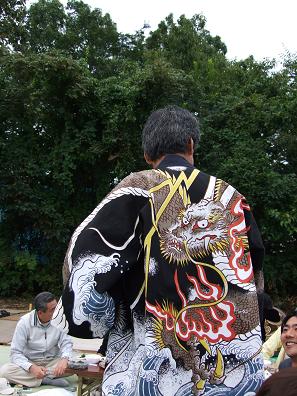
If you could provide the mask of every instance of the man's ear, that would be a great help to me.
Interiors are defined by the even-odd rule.
[[[148,165],[152,166],[153,164],[153,162],[150,158],[145,152],[144,154],[144,158]]]
[[[148,165],[149,165],[154,169],[156,169],[160,162],[163,160],[164,156],[164,155],[160,157],[160,158],[156,160],[152,160],[145,152],[144,154],[144,158]]]
[[[187,143],[187,148],[188,154],[193,156],[194,154],[194,143],[192,138],[190,138],[188,144]]]

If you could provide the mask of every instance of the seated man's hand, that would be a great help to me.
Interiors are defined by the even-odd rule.
[[[46,373],[46,368],[42,366],[39,366],[35,364],[32,364],[30,368],[29,367],[29,372],[34,375],[35,378],[42,379],[45,377]]]
[[[68,365],[68,359],[64,358],[61,358],[56,365],[53,370],[53,375],[56,377],[63,375]]]

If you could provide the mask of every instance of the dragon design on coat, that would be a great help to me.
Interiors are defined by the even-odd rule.
[[[214,189],[216,196],[205,197],[197,203],[191,203],[187,194],[187,188],[181,185],[175,194],[172,193],[178,180],[172,178],[172,186],[169,181],[159,189],[154,189],[153,205],[156,218],[155,223],[158,227],[161,253],[168,262],[177,267],[174,273],[174,282],[181,301],[181,308],[177,309],[171,302],[165,301],[161,304],[153,304],[146,300],[146,308],[155,318],[154,331],[157,343],[161,349],[170,345],[174,358],[183,360],[185,368],[193,370],[193,394],[198,395],[203,394],[206,382],[219,384],[224,381],[226,368],[224,361],[227,356],[223,356],[219,348],[215,348],[216,343],[223,341],[230,342],[243,330],[236,302],[238,295],[228,288],[229,282],[237,285],[241,288],[250,287],[252,269],[248,247],[247,232],[244,215],[244,208],[249,209],[245,204],[243,197],[233,190],[225,192],[226,188],[218,180]],[[182,290],[178,274],[179,266],[195,265],[197,272],[187,276],[189,283],[188,289]],[[253,318],[245,332],[246,335],[253,330],[257,322],[257,318]],[[218,281],[214,282],[209,279],[209,273],[216,272]],[[192,357],[188,363],[187,354],[195,355],[194,364]],[[214,359],[212,364],[206,364],[207,359]],[[211,257],[211,263],[202,259]],[[167,204],[166,208],[161,206],[165,200]],[[249,298],[256,296],[254,292]],[[189,299],[190,289],[192,294]]]
[[[218,252],[224,250],[228,245],[228,228],[234,219],[225,209],[223,205],[219,202],[210,201],[203,199],[197,204],[188,205],[184,211],[181,211],[176,223],[161,232],[161,250],[165,257],[172,261],[183,263],[189,260],[185,250],[185,243],[191,256],[191,257],[200,258],[211,252]]]

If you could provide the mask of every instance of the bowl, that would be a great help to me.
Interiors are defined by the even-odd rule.
[[[69,368],[79,370],[83,370],[88,368],[88,362],[86,360],[80,359],[82,360],[69,360],[68,365]]]
[[[85,357],[84,357],[88,364],[98,364],[101,360],[102,362],[102,356],[101,356],[97,354],[86,354]]]

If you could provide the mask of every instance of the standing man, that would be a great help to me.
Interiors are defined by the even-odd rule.
[[[72,342],[70,337],[50,324],[57,302],[53,294],[49,292],[42,292],[35,297],[34,302],[35,309],[22,317],[17,324],[12,341],[10,356],[10,363],[3,365],[0,369],[0,377],[5,377],[9,382],[17,384],[22,384],[29,387],[37,387],[42,384],[66,387],[70,385],[64,378],[55,378],[63,375],[68,364],[68,360],[72,352]]]
[[[258,229],[245,198],[233,187],[221,179],[208,175],[194,167],[194,152],[199,140],[198,122],[193,114],[176,106],[169,106],[152,113],[144,126],[143,141],[144,157],[153,169],[129,175],[102,201],[74,232],[66,256],[65,271],[71,273],[53,319],[54,324],[76,337],[103,337],[110,328],[107,352],[107,365],[103,380],[103,395],[156,395],[161,396],[212,395],[243,395],[257,390],[263,379],[263,364],[261,356],[261,338],[255,277],[260,280],[264,250]]]

